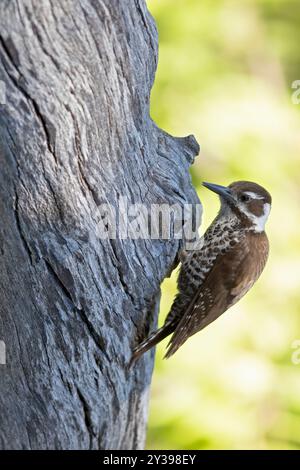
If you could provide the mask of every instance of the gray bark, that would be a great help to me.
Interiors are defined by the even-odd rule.
[[[147,407],[154,352],[146,354],[131,370],[127,366],[136,338],[155,326],[157,315],[161,282],[173,266],[180,244],[179,240],[101,240],[97,234],[99,204],[106,203],[117,205],[120,196],[126,196],[131,203],[197,203],[198,199],[191,185],[189,167],[199,149],[193,137],[175,138],[158,129],[149,116],[149,99],[157,62],[157,30],[143,0],[18,0],[0,0],[0,81],[6,88],[6,100],[0,107],[0,340],[6,341],[6,365],[0,365],[0,449],[127,449],[144,447]]]

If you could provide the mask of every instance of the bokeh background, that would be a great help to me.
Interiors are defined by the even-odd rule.
[[[201,145],[201,152],[191,171],[193,180],[205,209],[202,230],[210,223],[218,209],[217,197],[200,186],[202,180],[226,185],[237,179],[253,180],[265,186],[273,195],[273,206],[267,229],[271,245],[270,259],[261,279],[247,296],[216,322],[191,339],[169,361],[162,361],[166,341],[158,346],[150,404],[150,418],[147,447],[151,449],[300,449],[300,363],[300,260],[300,106],[292,103],[292,82],[300,78],[300,1],[272,0],[225,1],[217,0],[148,0],[148,6],[158,25],[160,43],[159,64],[151,102],[151,115],[161,128],[179,137],[193,133]],[[176,275],[164,282],[160,319],[161,324],[167,313],[176,290]]]

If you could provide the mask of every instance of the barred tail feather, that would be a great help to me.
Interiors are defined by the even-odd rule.
[[[129,367],[145,353],[169,335],[174,332],[176,327],[177,323],[173,322],[164,325],[159,329],[152,333],[133,350],[133,354],[130,363]]]

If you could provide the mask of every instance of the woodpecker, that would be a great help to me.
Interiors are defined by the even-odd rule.
[[[218,214],[201,239],[199,249],[182,252],[181,257],[181,267],[178,279],[178,292],[163,326],[140,343],[133,351],[131,364],[144,353],[168,336],[173,334],[167,346],[166,359],[174,354],[187,339],[210,324],[244,296],[258,279],[264,268],[268,257],[269,244],[265,229],[265,225],[271,209],[271,196],[264,188],[254,182],[238,181],[231,184],[227,187],[210,183],[201,183],[219,196],[221,205]]]

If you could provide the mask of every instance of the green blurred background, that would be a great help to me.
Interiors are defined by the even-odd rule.
[[[178,137],[194,133],[201,146],[201,152],[192,169],[193,180],[204,207],[203,232],[218,210],[217,197],[200,186],[202,180],[224,184],[240,179],[253,180],[265,186],[273,195],[273,206],[267,229],[271,245],[270,259],[261,279],[247,296],[216,322],[191,339],[169,361],[162,361],[166,342],[158,346],[150,403],[150,417],[147,448],[152,449],[300,449],[300,365],[293,364],[292,357],[300,358],[293,346],[300,337],[300,301],[299,290],[300,268],[300,106],[292,103],[292,82],[300,78],[300,3],[280,0],[245,0],[241,1],[199,0],[148,0],[148,6],[158,25],[160,43],[159,64],[152,96],[151,115],[160,127]],[[164,282],[160,320],[161,324],[171,304],[176,288],[176,275]]]

